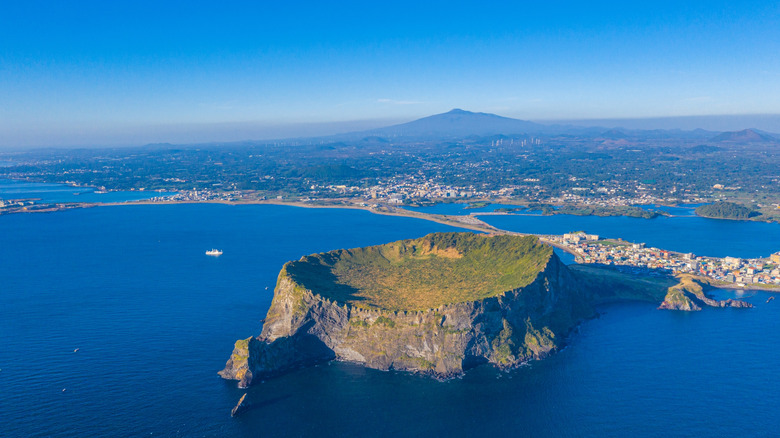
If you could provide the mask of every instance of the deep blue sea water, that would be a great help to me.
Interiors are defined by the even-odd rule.
[[[658,311],[655,304],[621,303],[602,308],[600,318],[584,322],[566,349],[549,359],[506,373],[485,366],[473,370],[461,379],[442,382],[403,373],[383,372],[337,363],[296,371],[250,388],[248,397],[255,407],[239,418],[229,418],[229,411],[244,391],[215,375],[224,365],[236,339],[259,333],[279,268],[284,262],[313,252],[381,243],[453,228],[421,220],[376,215],[363,211],[272,206],[176,205],[103,207],[42,214],[19,214],[0,217],[0,437],[56,436],[77,437],[120,436],[526,436],[543,437],[592,436],[775,436],[780,425],[780,358],[779,301],[765,303],[768,293],[748,293],[755,309],[708,309],[692,314]],[[688,246],[700,245],[695,234],[683,234],[677,239]],[[204,250],[215,247],[225,251],[220,258],[205,257]],[[763,237],[744,237],[761,250]]]
[[[0,179],[0,199],[41,199],[37,202],[51,203],[66,202],[99,203],[106,203],[144,200],[154,197],[172,194],[168,192],[142,191],[116,191],[104,193],[96,193],[93,187],[75,187],[62,184],[48,183],[35,183]]]

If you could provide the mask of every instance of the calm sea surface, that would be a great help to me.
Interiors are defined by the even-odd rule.
[[[653,304],[625,303],[602,307],[600,318],[583,323],[566,349],[547,360],[507,373],[482,366],[453,381],[441,382],[409,374],[376,371],[339,363],[299,370],[250,388],[248,397],[255,406],[241,418],[229,418],[229,411],[244,391],[217,377],[236,339],[259,333],[277,275],[284,262],[314,252],[380,243],[453,229],[428,221],[374,215],[365,211],[269,206],[175,205],[103,207],[43,214],[14,214],[0,217],[0,437],[56,436],[77,437],[130,436],[505,436],[563,437],[574,436],[772,436],[780,429],[780,300],[765,303],[768,293],[749,293],[746,298],[758,307],[751,309],[708,309],[692,314],[658,311]],[[577,227],[554,216],[523,222],[528,216],[485,216],[489,223],[536,232],[578,229],[605,234],[623,235],[631,229],[649,243],[670,241],[683,248],[718,249],[718,244],[703,241],[736,234],[746,256],[771,253],[767,224],[713,221],[710,233],[685,232],[689,218],[669,218],[669,230],[649,220],[596,218]],[[225,250],[220,258],[205,257],[204,251],[213,247]],[[730,231],[718,234],[722,222]]]
[[[531,215],[486,215],[478,217],[488,223],[501,229],[539,234],[561,234],[579,230],[605,237],[620,238],[634,242],[644,242],[650,246],[681,252],[691,252],[697,255],[720,257],[730,256],[743,258],[758,257],[767,257],[772,253],[780,251],[780,224],[703,218],[695,216],[659,217],[652,219],[621,217],[576,216],[568,215],[539,216]]]
[[[561,215],[544,216],[537,214],[480,215],[479,219],[501,229],[538,234],[562,234],[580,230],[605,237],[620,238],[634,242],[642,242],[659,248],[682,252],[691,252],[697,255],[720,257],[732,256],[744,258],[768,256],[772,253],[780,251],[780,224],[703,218],[695,216],[693,212],[695,206],[681,207],[668,207],[651,205],[646,208],[668,211],[674,217],[659,217],[652,219],[635,218]],[[464,208],[469,204],[451,203],[408,209],[437,214],[466,214],[491,212],[498,208],[511,206],[495,204],[475,209]]]
[[[0,179],[0,199],[40,199],[36,202],[53,203],[63,202],[106,203],[145,200],[153,197],[169,195],[169,192],[123,191],[118,191],[103,193],[96,193],[93,187],[75,187],[62,184],[42,183],[32,183]]]

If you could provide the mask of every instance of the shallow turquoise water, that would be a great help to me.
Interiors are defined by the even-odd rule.
[[[754,293],[746,299],[758,306],[754,309],[709,309],[693,314],[658,311],[653,304],[625,303],[603,307],[600,318],[585,322],[571,338],[569,347],[550,359],[507,373],[481,366],[460,379],[442,382],[408,374],[370,370],[344,363],[299,370],[249,389],[255,408],[233,420],[228,411],[244,392],[215,375],[229,356],[234,340],[259,333],[280,265],[308,253],[388,242],[452,228],[421,220],[374,215],[364,211],[263,206],[177,205],[105,207],[45,214],[8,215],[0,218],[0,436],[333,436],[356,435],[389,436],[627,436],[773,436],[780,422],[776,407],[780,404],[780,331],[776,330],[780,307],[777,301],[765,304],[767,293]],[[225,250],[220,258],[207,257],[202,252],[213,247]],[[681,244],[697,244],[690,235],[681,235]]]

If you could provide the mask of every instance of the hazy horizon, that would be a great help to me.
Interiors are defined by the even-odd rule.
[[[0,20],[0,37],[5,42],[0,62],[0,148],[133,145],[154,142],[203,142],[322,135],[407,121],[457,108],[526,120],[584,122],[610,120],[637,126],[674,127],[672,118],[684,117],[685,127],[698,117],[729,116],[720,123],[701,127],[714,130],[757,128],[780,133],[780,123],[759,119],[755,123],[729,124],[752,114],[780,114],[780,26],[780,5],[776,2],[691,1],[642,4],[609,1],[526,4],[447,2],[395,2],[388,6],[361,2],[256,4],[248,2],[219,7],[198,0],[182,5],[143,1],[128,3],[85,1],[67,3],[30,1],[7,4]]]
[[[45,131],[31,129],[20,136],[17,144],[8,144],[9,136],[2,137],[6,143],[0,145],[0,151],[21,151],[26,149],[136,147],[159,143],[166,143],[186,145],[251,141],[268,141],[327,136],[363,131],[390,126],[416,120],[429,114],[413,118],[360,120],[322,123],[300,123],[272,124],[260,122],[250,122],[183,124],[114,127],[110,129],[95,127],[74,126],[64,130],[58,130],[57,139],[45,141],[51,134]],[[780,114],[754,114],[750,115],[724,115],[601,119],[527,119],[533,122],[548,125],[559,124],[609,129],[618,128],[643,130],[662,129],[674,129],[687,130],[702,129],[719,132],[755,129],[780,135]],[[80,141],[89,137],[90,141]]]

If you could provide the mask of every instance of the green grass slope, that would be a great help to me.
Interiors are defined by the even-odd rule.
[[[362,307],[395,310],[421,310],[439,307],[444,304],[479,300],[528,285],[534,280],[553,255],[552,248],[541,243],[534,236],[490,236],[471,233],[435,233],[418,239],[399,241],[377,246],[335,251],[307,256],[286,265],[286,272],[296,283],[324,297]]]

